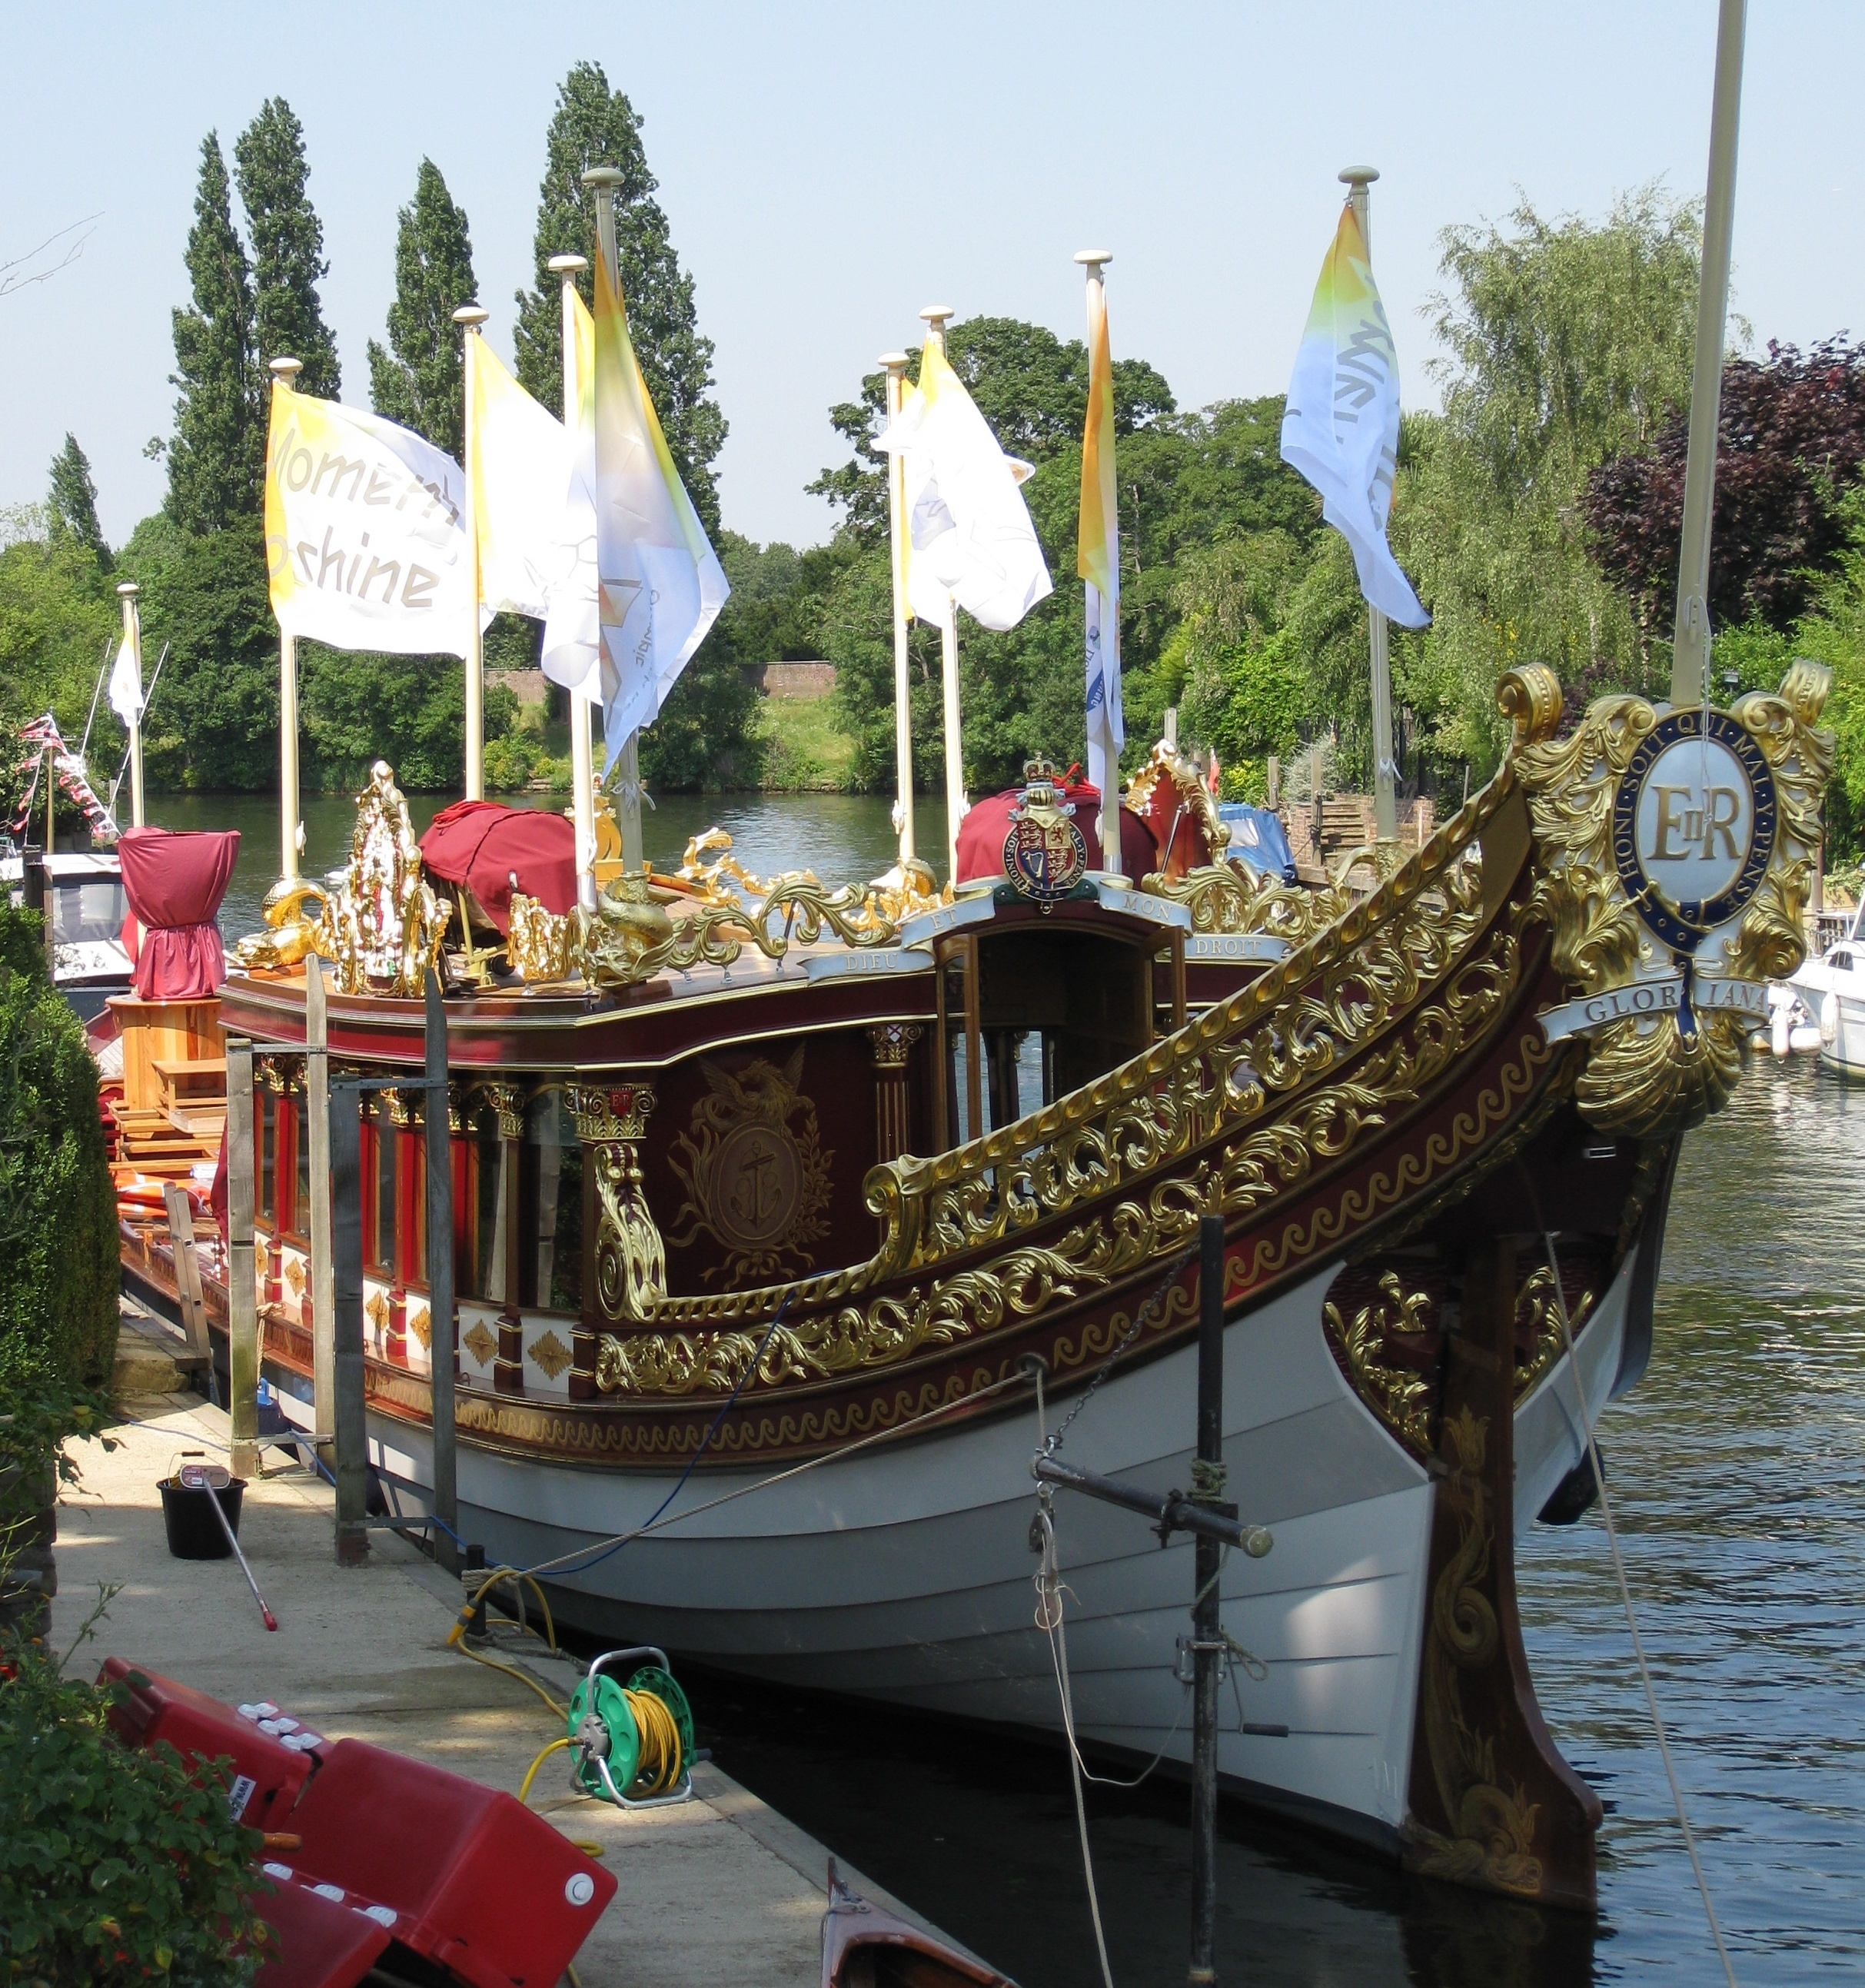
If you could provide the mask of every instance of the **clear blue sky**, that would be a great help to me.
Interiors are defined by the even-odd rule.
[[[1701,192],[1706,158],[1715,0],[1291,5],[405,5],[56,6],[11,0],[0,87],[0,260],[95,209],[102,217],[77,264],[0,303],[0,505],[37,498],[67,428],[92,458],[106,532],[117,541],[161,499],[163,474],[141,449],[171,425],[170,309],[185,296],[182,259],[203,133],[231,142],[267,95],[284,93],[302,120],[330,269],[323,299],[342,351],[346,397],[367,405],[366,340],[380,336],[392,289],[394,219],[426,153],[468,210],[490,336],[509,357],[513,291],[526,278],[544,134],[558,80],[575,59],[595,58],[644,116],[648,158],[717,357],[718,392],[731,430],[720,468],[726,522],[758,539],[818,539],[829,516],[801,487],[840,451],[825,415],[883,350],[917,342],[921,304],[1026,317],[1080,335],[1079,247],[1108,247],[1114,350],[1150,359],[1185,404],[1283,389],[1338,201],[1337,167],[1377,164],[1373,248],[1413,405],[1431,401],[1421,303],[1434,287],[1438,232],[1507,210],[1519,188],[1543,211],[1601,212],[1616,191],[1657,178],[1680,194]],[[1865,329],[1856,137],[1865,8],[1831,0],[1751,0],[1733,302],[1762,340]]]

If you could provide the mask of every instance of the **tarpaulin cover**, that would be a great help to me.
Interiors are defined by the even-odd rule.
[[[1221,803],[1218,810],[1220,820],[1230,827],[1231,837],[1225,854],[1241,860],[1260,873],[1275,876],[1288,885],[1297,883],[1297,871],[1282,823],[1272,810],[1241,803]]]
[[[183,1000],[203,998],[217,992],[226,977],[224,949],[215,917],[232,874],[241,840],[238,831],[171,831],[145,827],[124,831],[117,847],[131,917],[140,930],[133,943],[133,992],[144,999]]]
[[[513,874],[519,890],[555,915],[566,915],[576,904],[574,829],[569,821],[552,810],[518,809],[484,800],[465,800],[441,810],[420,842],[423,864],[431,881],[470,889],[500,934],[508,934]]]
[[[1021,786],[975,802],[963,819],[957,840],[958,880],[961,883],[981,877],[1004,876],[1003,847],[1010,826],[1011,812],[1023,798],[1024,789]],[[1134,883],[1157,867],[1157,847],[1147,824],[1128,809],[1120,810],[1122,863],[1124,876]],[[1060,783],[1064,801],[1074,804],[1073,819],[1086,842],[1090,870],[1101,868],[1099,789],[1087,782],[1078,779]]]

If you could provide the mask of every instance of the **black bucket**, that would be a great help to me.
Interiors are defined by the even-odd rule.
[[[238,1534],[245,1480],[234,1479],[218,1493],[184,1486],[171,1479],[159,1481],[168,1547],[172,1557],[188,1560],[212,1560],[231,1557],[231,1543],[209,1505],[209,1499],[217,1496],[233,1533]]]

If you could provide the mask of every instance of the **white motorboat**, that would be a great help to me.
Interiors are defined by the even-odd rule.
[[[1805,1006],[1818,1033],[1818,1050],[1823,1063],[1845,1074],[1865,1077],[1865,903],[1862,903],[1846,935],[1816,960],[1807,960],[1784,985]]]

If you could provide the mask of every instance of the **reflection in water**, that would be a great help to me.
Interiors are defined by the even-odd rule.
[[[1865,1492],[1865,1096],[1801,1057],[1785,1067],[1755,1060],[1730,1107],[1687,1142],[1671,1212],[1650,1373],[1607,1418],[1603,1438],[1635,1601],[1710,1878],[1744,1980],[1790,1983],[1846,1975],[1865,1956],[1865,1555],[1858,1524]],[[1220,1858],[1221,1967],[1227,1980],[1327,1988],[1410,1981],[1436,1988],[1566,1988],[1592,1981],[1704,1982],[1716,1971],[1631,1663],[1630,1645],[1597,1515],[1572,1530],[1535,1528],[1518,1554],[1525,1633],[1543,1711],[1559,1743],[1606,1803],[1599,1933],[1583,1921],[1407,1880],[1376,1863],[1227,1810]],[[694,1679],[695,1705],[723,1765],[835,1851],[1032,1988],[1074,1988],[1096,1977],[1063,1756],[1049,1748],[725,1679]],[[1097,1872],[1118,1988],[1184,1980],[1188,1879],[1184,1793],[1168,1783],[1130,1794],[1090,1791]],[[808,864],[826,881],[861,880],[887,867],[894,848],[884,803],[870,798],[671,796],[647,821],[649,854],[671,865],[689,836],[718,822],[759,874]],[[240,827],[242,857],[222,926],[231,935],[253,928],[279,850],[276,803],[259,797],[163,796],[151,810],[165,826]],[[343,860],[354,813],[340,796],[306,803],[307,874]],[[922,797],[918,824],[922,854],[943,847],[941,812]],[[442,803],[414,797],[418,827]]]

